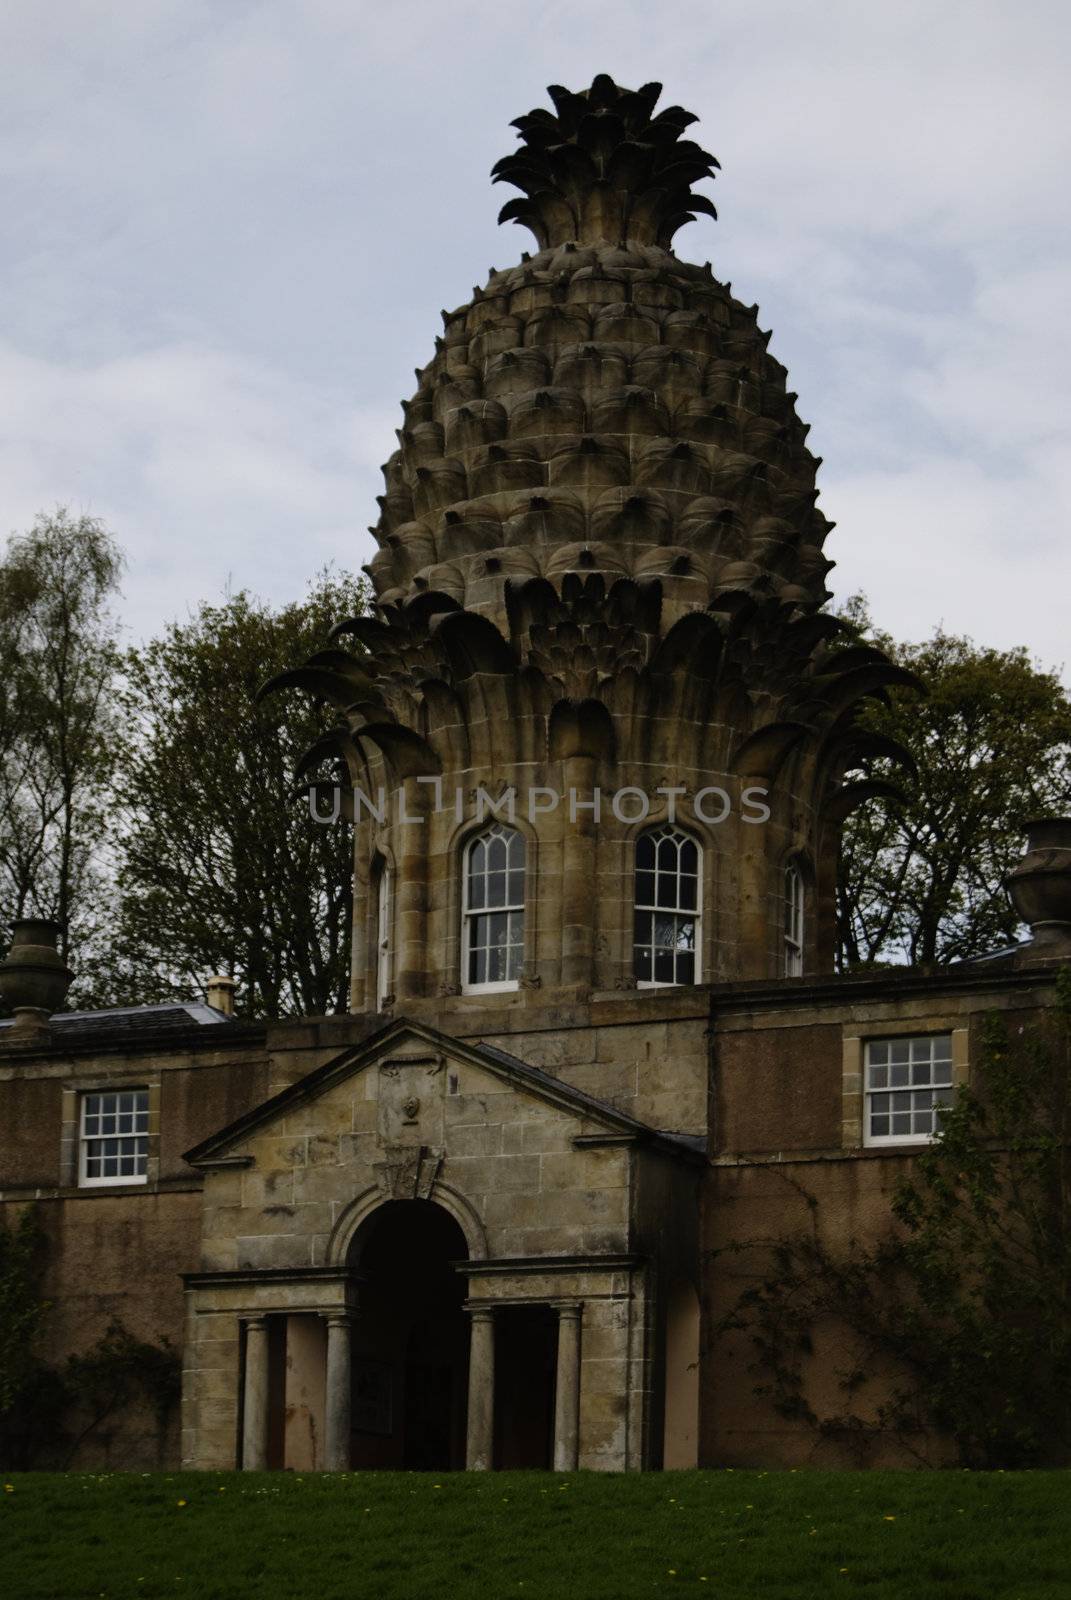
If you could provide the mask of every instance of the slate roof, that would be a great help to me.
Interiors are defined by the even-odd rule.
[[[197,1026],[233,1025],[234,1019],[204,1002],[171,1003],[55,1013],[49,1020],[50,1031],[57,1041],[63,1043],[101,1042],[118,1044],[148,1036],[182,1034]],[[12,1027],[14,1019],[0,1019],[0,1029]]]

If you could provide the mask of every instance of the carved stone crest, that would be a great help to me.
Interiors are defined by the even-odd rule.
[[[378,1186],[387,1199],[429,1199],[444,1157],[444,1152],[421,1145],[389,1147],[384,1152],[384,1160],[375,1164],[373,1168]]]

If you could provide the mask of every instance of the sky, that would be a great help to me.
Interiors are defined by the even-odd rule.
[[[355,571],[375,549],[367,529],[415,367],[430,359],[441,316],[533,244],[524,229],[494,222],[511,190],[489,184],[489,167],[516,143],[510,119],[546,102],[547,83],[583,88],[602,70],[631,87],[654,79],[701,120],[692,132],[723,164],[713,193],[720,217],[688,225],[674,244],[759,308],[812,432],[838,597],[864,589],[876,621],[901,639],[923,639],[938,625],[1002,649],[1024,644],[1044,667],[1071,667],[1067,620],[1071,583],[1071,224],[1069,220],[1071,7],[1046,0],[865,0],[503,4],[476,0],[54,0],[46,7],[0,0],[0,208],[0,532],[23,530],[55,504],[104,519],[128,552],[122,615],[134,639],[242,587],[277,603],[296,598],[325,563]]]

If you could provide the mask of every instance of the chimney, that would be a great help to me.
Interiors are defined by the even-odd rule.
[[[206,998],[209,1005],[229,1017],[234,1015],[234,1001],[237,985],[233,978],[223,975],[218,975],[209,979],[206,985]]]
[[[1071,818],[1032,821],[1026,825],[1027,851],[1008,875],[1005,886],[1016,912],[1030,925],[1032,933],[1031,957],[1071,956]]]
[[[12,939],[6,958],[0,965],[0,995],[13,1012],[14,1024],[10,1030],[4,1030],[10,1043],[22,1043],[48,1039],[50,1016],[61,1007],[74,975],[57,950],[61,925],[48,919],[35,918],[16,921],[12,924]]]

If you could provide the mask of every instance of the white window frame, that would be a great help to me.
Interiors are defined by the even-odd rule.
[[[103,1187],[141,1185],[148,1182],[149,1090],[145,1085],[121,1085],[85,1090],[80,1094],[78,1183],[80,1187]],[[107,1140],[113,1139],[125,1144],[144,1141],[143,1159],[145,1170],[137,1173],[89,1175],[90,1144]],[[135,1128],[127,1133],[103,1133],[88,1128],[90,1116],[112,1115],[117,1117],[123,1114],[119,1098],[125,1095],[143,1096],[143,1105],[130,1108],[135,1120]],[[116,1101],[115,1110],[106,1110],[102,1102],[112,1098]],[[136,1124],[140,1119],[143,1123],[139,1129]]]
[[[866,1040],[863,1053],[863,1143],[865,1147],[920,1146],[932,1144],[940,1132],[935,1104],[928,1107],[915,1102],[928,1095],[932,1099],[934,1091],[947,1092],[947,1097],[939,1104],[950,1104],[955,1096],[956,1084],[952,1034],[945,1032],[896,1035]],[[891,1119],[894,1114],[909,1114],[913,1123],[923,1112],[931,1116],[933,1125],[928,1131],[891,1132]],[[875,1134],[871,1132],[872,1112],[877,1097],[888,1104],[890,1132]],[[905,1069],[903,1083],[893,1083],[893,1068]],[[910,1105],[896,1107],[895,1096],[909,1096]],[[903,1061],[892,1061],[894,1051],[905,1055]],[[921,1073],[923,1067],[928,1067],[928,1077],[924,1079]]]
[[[805,894],[803,877],[797,864],[789,863],[784,870],[783,907],[783,975],[787,977],[803,976],[803,968],[805,916],[804,912]]]
[[[390,863],[383,858],[375,881],[376,903],[375,977],[377,1010],[383,1010],[393,992],[393,948],[392,933],[393,909],[393,876]]]
[[[516,991],[519,987],[520,972],[513,978],[482,983],[468,981],[473,946],[472,937],[479,917],[495,913],[503,913],[510,917],[520,916],[521,967],[523,968],[528,856],[527,842],[522,832],[501,822],[496,822],[470,838],[465,844],[461,858],[462,888],[461,990],[463,994],[479,994]],[[523,878],[523,894],[519,903],[510,902],[500,905],[474,907],[470,905],[470,866],[472,854],[476,846],[496,835],[520,839],[524,851]],[[510,869],[506,869],[507,892]]]
[[[638,946],[635,934],[635,919],[637,914],[671,916],[679,920],[690,920],[693,925],[693,977],[689,980],[665,980],[636,978],[637,989],[692,987],[702,982],[702,922],[704,863],[703,847],[692,835],[668,822],[663,822],[643,830],[633,842],[632,973],[636,974],[636,953]],[[668,834],[678,842],[677,890],[675,907],[640,904],[636,888],[638,871],[637,856],[642,839],[651,838],[656,841],[656,864],[657,860],[657,841]],[[697,861],[696,884],[696,903],[694,909],[680,904],[680,845],[685,842],[691,844],[696,852]]]

